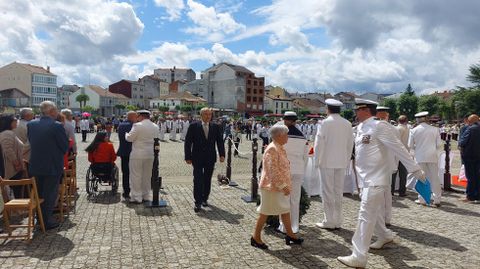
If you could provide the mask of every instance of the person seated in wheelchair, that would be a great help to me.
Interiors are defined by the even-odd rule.
[[[101,131],[96,134],[94,139],[90,145],[85,149],[88,153],[88,159],[91,164],[90,167],[93,174],[98,177],[105,181],[109,180],[113,180],[113,174],[115,166],[115,161],[117,157],[114,148],[113,144],[109,140],[106,131]]]

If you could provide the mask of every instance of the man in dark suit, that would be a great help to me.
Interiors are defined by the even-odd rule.
[[[54,103],[50,101],[45,101],[40,104],[41,118],[37,120],[32,121],[27,124],[27,133],[31,148],[31,153],[29,165],[29,174],[35,177],[38,188],[39,195],[44,201],[41,206],[43,217],[47,229],[57,228],[59,224],[53,219],[53,211],[58,193],[59,184],[64,171],[64,156],[68,149],[68,138],[65,130],[61,123],[54,120],[57,118],[58,112]]]
[[[480,124],[478,115],[473,114],[468,118],[469,126],[464,132],[460,138],[459,145],[461,148],[461,155],[464,162],[465,172],[467,179],[466,197],[461,199],[462,201],[469,202],[476,202],[480,201]]]
[[[202,206],[206,207],[211,188],[211,180],[217,156],[215,146],[216,144],[220,158],[220,162],[224,162],[225,156],[225,148],[223,142],[223,135],[219,126],[211,122],[212,115],[213,111],[209,108],[202,108],[200,112],[201,117],[201,121],[192,123],[189,127],[186,135],[184,147],[186,164],[193,164],[194,184],[194,196],[195,204],[194,211],[199,212]]]
[[[130,174],[129,165],[130,154],[132,149],[132,143],[127,141],[126,142],[125,134],[129,132],[132,128],[133,124],[137,122],[137,117],[138,117],[137,113],[133,111],[129,111],[127,114],[127,121],[120,124],[118,128],[119,147],[117,153],[117,154],[121,159],[122,180],[123,192],[122,196],[126,199],[129,199],[130,195],[130,191],[129,174]]]

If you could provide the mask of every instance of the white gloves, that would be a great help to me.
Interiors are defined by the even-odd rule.
[[[426,176],[424,171],[422,170],[416,170],[418,171],[414,171],[412,174],[413,177],[423,182],[424,184],[426,181]]]

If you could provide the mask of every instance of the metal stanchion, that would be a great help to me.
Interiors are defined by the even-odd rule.
[[[463,191],[457,190],[452,188],[451,184],[450,163],[450,159],[451,143],[450,145],[451,139],[451,134],[445,134],[445,143],[444,147],[445,153],[445,163],[444,182],[443,187],[444,191],[454,192],[459,193],[463,193]]]
[[[232,180],[231,175],[232,170],[231,172],[232,151],[232,140],[230,139],[228,139],[228,148],[227,155],[226,174],[227,179],[228,177],[229,182],[229,186],[235,187],[239,185],[234,181]]]
[[[145,206],[149,208],[160,207],[166,207],[168,202],[164,200],[159,197],[159,194],[162,182],[162,178],[159,175],[159,152],[160,148],[159,143],[159,138],[155,138],[154,141],[154,158],[153,165],[151,182],[153,194],[153,199],[154,200],[145,202]]]
[[[257,168],[257,160],[258,142],[256,137],[254,137],[252,143],[252,154],[253,152],[252,161],[252,168],[251,189],[251,195],[249,196],[243,196],[242,199],[244,202],[249,203],[257,202],[258,194],[258,189]]]

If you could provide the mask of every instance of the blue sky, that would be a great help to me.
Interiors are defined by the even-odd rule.
[[[373,0],[354,1],[348,0],[148,0],[77,0],[61,1],[39,0],[18,0],[14,6],[8,0],[0,0],[0,28],[5,30],[0,32],[0,66],[15,61],[49,66],[58,77],[59,83],[84,85],[89,82],[105,87],[123,78],[136,79],[160,67],[192,67],[198,74],[212,64],[224,61],[245,66],[260,76],[265,76],[266,83],[301,92],[324,91],[335,93],[341,91],[394,93],[404,90],[409,83],[420,93],[453,88],[458,85],[469,86],[465,79],[470,65],[480,61],[480,35],[477,12],[480,8],[480,1],[466,0],[459,2],[447,0],[428,1],[402,0],[383,1]]]

